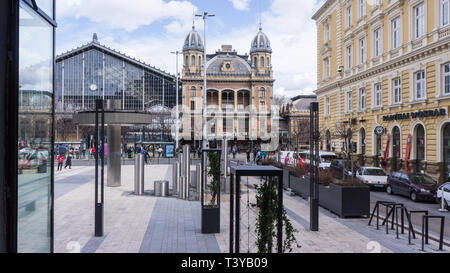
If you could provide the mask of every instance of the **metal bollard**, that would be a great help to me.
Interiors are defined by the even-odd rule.
[[[201,182],[202,178],[201,169],[201,164],[197,164],[196,167],[196,183],[197,181],[196,186],[196,190],[200,197],[201,195]]]
[[[135,195],[136,195],[140,196],[144,194],[144,175],[145,171],[144,166],[144,157],[142,154],[138,154],[135,158],[135,192],[134,190]]]
[[[189,192],[190,172],[190,147],[189,145],[185,145],[183,148],[183,175],[185,179],[184,180],[183,191],[184,189],[183,199],[185,200],[189,199]]]
[[[161,191],[161,197],[168,197],[169,195],[169,181],[160,181]]]
[[[175,163],[171,166],[173,166],[172,179],[172,188],[173,194],[176,194],[178,189],[179,177],[180,177],[179,168],[179,163]]]

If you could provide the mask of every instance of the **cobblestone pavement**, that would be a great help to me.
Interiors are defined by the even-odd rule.
[[[172,171],[170,165],[159,165],[155,166],[146,166],[146,195],[138,197],[133,194],[134,166],[122,166],[122,187],[114,188],[105,187],[105,230],[104,237],[94,238],[94,167],[78,167],[55,174],[55,252],[60,253],[74,252],[95,253],[122,253],[228,253],[229,241],[229,195],[223,194],[221,202],[221,233],[214,235],[200,234],[200,203],[179,200],[175,198],[157,198],[153,196],[153,180],[171,180]],[[300,248],[295,247],[293,252],[308,253],[353,253],[362,253],[376,251],[378,245],[381,252],[420,252],[420,239],[414,240],[414,245],[408,245],[406,234],[396,240],[395,231],[386,236],[384,229],[377,230],[367,225],[369,219],[340,219],[326,210],[320,209],[320,232],[309,232],[309,203],[297,196],[291,196],[285,193],[284,204],[293,225],[298,231],[296,235]],[[254,178],[249,178],[249,188],[245,179],[243,181],[241,203],[241,253],[256,252],[255,220],[257,211],[253,208],[247,209],[247,202],[255,203],[255,192],[252,185],[260,182]],[[437,244],[431,241],[431,245],[426,247],[426,253],[437,250]]]

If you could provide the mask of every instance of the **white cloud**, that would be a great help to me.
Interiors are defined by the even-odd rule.
[[[94,4],[89,2],[102,3],[94,6],[105,6],[107,2],[114,7],[108,12],[103,11],[101,17],[104,23],[120,27],[120,23],[114,23],[115,14],[123,13],[123,17],[135,22],[128,22],[121,26],[126,29],[132,29],[140,25],[147,25],[156,20],[169,19],[164,25],[166,33],[148,33],[148,35],[129,35],[115,31],[110,31],[106,33],[98,32],[99,39],[101,43],[126,53],[133,57],[139,58],[152,65],[175,74],[175,57],[169,53],[175,50],[181,50],[185,38],[190,30],[192,22],[192,4],[188,2],[165,2],[158,0],[133,0],[133,8],[123,6],[123,1],[115,0],[97,0],[93,1],[81,0],[58,0],[57,2],[73,3],[75,7],[82,4],[89,5],[82,9],[76,7],[74,15],[79,16],[96,16],[96,10],[89,11]],[[308,0],[273,0],[262,16],[263,31],[269,36],[273,50],[272,63],[276,80],[274,88],[276,94],[284,95],[291,97],[301,94],[310,94],[316,89],[317,73],[316,26],[311,17],[320,7],[324,1]],[[225,18],[212,18],[207,24],[219,27],[218,31],[208,31],[208,40],[207,49],[208,53],[213,53],[223,44],[230,44],[241,54],[249,53],[251,42],[258,30],[258,23],[255,15],[255,24],[251,26],[236,27],[230,30]],[[96,26],[85,30],[82,39],[73,42],[72,46],[78,46],[82,42],[88,42],[91,38]],[[162,4],[155,7],[159,14],[150,16],[156,12],[144,11],[151,3]],[[195,26],[203,37],[202,24],[199,20]],[[185,15],[187,19],[179,20],[174,17],[177,12]],[[190,8],[181,12],[177,7],[181,3]],[[148,14],[145,20],[141,22],[139,18],[142,13]],[[161,6],[167,8],[171,5],[170,10],[161,10]],[[179,68],[181,69],[182,60],[180,56]],[[143,5],[134,4],[135,1]],[[64,43],[60,41],[60,46]]]
[[[235,9],[240,10],[248,10],[249,8],[250,0],[229,0],[233,5]]]
[[[98,23],[105,24],[111,28],[124,29],[128,31],[132,31],[142,26],[150,25],[155,22],[160,20],[169,19],[175,20],[184,24],[191,22],[193,12],[197,11],[197,7],[188,1],[172,1],[166,2],[162,0],[135,0],[131,1],[115,0],[57,0],[57,5],[58,17],[64,17],[68,16],[77,18],[86,17],[92,21]]]

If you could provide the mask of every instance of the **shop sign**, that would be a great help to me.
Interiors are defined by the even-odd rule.
[[[446,109],[437,109],[435,110],[430,110],[418,111],[410,113],[404,113],[385,116],[383,117],[383,121],[405,120],[408,119],[423,118],[434,117],[445,116],[447,113]]]

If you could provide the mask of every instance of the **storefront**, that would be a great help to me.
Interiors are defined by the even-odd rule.
[[[1,207],[6,209],[0,211],[0,252],[39,253],[53,252],[53,159],[54,141],[53,137],[54,115],[53,101],[54,81],[54,52],[55,4],[53,0],[30,1],[26,0],[6,0],[0,2],[0,36],[3,41],[10,41],[0,46],[0,93],[5,100],[0,107],[0,114],[5,123],[0,123],[0,144],[5,152],[0,161],[1,165],[0,173]]]

